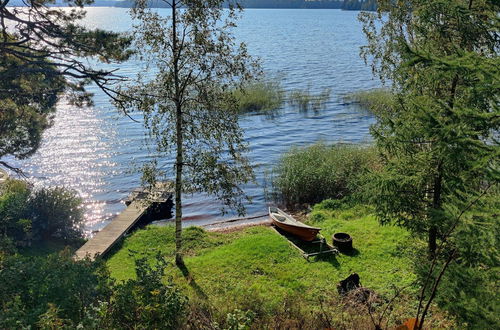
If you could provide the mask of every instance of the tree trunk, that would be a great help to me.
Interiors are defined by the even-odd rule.
[[[434,258],[436,249],[437,247],[437,229],[435,225],[431,225],[428,232],[428,248],[429,260],[431,260]]]
[[[183,155],[182,132],[182,112],[180,106],[177,106],[176,117],[176,136],[177,144],[176,167],[175,195],[176,214],[175,215],[175,232],[176,254],[175,260],[178,265],[183,264],[182,253],[181,255],[182,241],[182,171]]]
[[[419,315],[417,313],[417,326],[414,330],[422,330],[425,319],[426,316],[431,304],[434,299],[435,298],[438,286],[439,285],[446,270],[451,262],[454,258],[455,256],[456,250],[453,250],[450,254],[446,262],[443,267],[438,276],[434,281],[430,296],[422,313],[422,315],[419,319]],[[421,302],[420,300],[419,305]]]
[[[438,166],[436,175],[434,179],[433,188],[433,199],[432,210],[435,211],[439,210],[441,207],[441,202],[442,180],[442,167],[441,162]],[[429,259],[431,260],[435,257],[435,253],[437,248],[437,226],[434,215],[431,215],[430,219],[431,223],[429,224],[428,237],[428,247]]]
[[[182,179],[183,157],[183,136],[182,113],[182,106],[180,100],[179,72],[178,63],[179,57],[177,41],[177,22],[176,1],[172,1],[172,11],[173,47],[173,58],[174,76],[175,92],[176,120],[176,160],[175,167],[176,171],[175,188],[175,208],[176,212],[175,217],[175,244],[176,248],[175,255],[175,261],[178,266],[184,264],[181,251],[182,247]]]

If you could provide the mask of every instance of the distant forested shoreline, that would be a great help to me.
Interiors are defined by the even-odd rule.
[[[294,9],[332,9],[355,10],[367,10],[371,11],[376,10],[376,0],[242,0],[237,2],[245,8],[271,8]],[[115,4],[116,7],[131,7],[133,4],[133,0],[124,0],[126,1],[121,1]],[[152,7],[169,7],[162,0],[151,0]]]
[[[361,10],[372,11],[376,10],[376,0],[242,0],[237,2],[245,8],[271,8],[294,9],[332,9],[355,10]],[[134,6],[134,0],[96,0],[89,6],[98,7],[112,7],[129,8]],[[150,0],[150,7],[159,8],[164,8],[169,6],[166,3],[160,0]],[[11,6],[24,6],[23,0],[11,0],[8,5]],[[63,1],[57,0],[52,6],[66,6]]]

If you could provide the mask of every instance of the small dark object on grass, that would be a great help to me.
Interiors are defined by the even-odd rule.
[[[360,287],[361,287],[359,275],[357,273],[353,273],[345,279],[340,281],[337,287],[339,294],[344,295],[345,295],[349,292]]]
[[[333,245],[337,247],[341,252],[348,252],[352,250],[352,238],[349,234],[345,233],[336,233],[332,236],[333,244]]]
[[[381,300],[375,292],[371,289],[363,287],[358,287],[346,293],[345,295],[347,298],[351,303],[352,304],[357,305],[362,304],[367,305],[375,303],[381,303],[382,300]]]
[[[367,307],[370,312],[374,312],[373,304],[379,304],[383,301],[379,297],[372,289],[366,288],[361,285],[359,275],[356,273],[354,273],[345,279],[340,281],[337,287],[339,294],[343,297],[343,301],[345,305],[353,308],[357,308],[363,305]]]

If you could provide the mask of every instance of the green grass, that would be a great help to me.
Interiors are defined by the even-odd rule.
[[[200,296],[207,297],[214,306],[222,311],[230,311],[235,308],[255,310],[256,306],[262,310],[256,312],[270,315],[280,308],[285,297],[297,297],[311,310],[318,308],[318,295],[329,296],[336,295],[336,283],[356,271],[360,276],[363,285],[370,288],[383,295],[391,293],[391,285],[406,286],[413,282],[415,277],[411,270],[410,262],[401,249],[409,238],[409,234],[401,228],[380,225],[366,208],[354,208],[341,211],[329,210],[320,206],[315,207],[313,214],[323,214],[324,221],[313,223],[323,228],[322,233],[331,243],[331,234],[341,231],[349,233],[354,239],[355,252],[349,255],[341,254],[335,257],[329,257],[308,262],[284,238],[268,227],[253,227],[230,233],[216,233],[206,232],[198,228],[189,228],[184,231],[185,261],[189,274],[182,274],[180,270],[172,265],[169,269],[169,273],[177,284],[193,299]],[[149,226],[132,234],[108,259],[107,263],[113,277],[119,280],[125,280],[134,277],[134,259],[141,255],[153,255],[159,250],[173,260],[174,232],[172,227]]]
[[[243,87],[232,90],[231,93],[235,100],[239,113],[245,113],[254,112],[266,114],[273,116],[282,107],[285,100],[285,92],[279,80],[263,80],[261,81],[254,81],[246,83]],[[306,112],[310,110],[317,111],[322,110],[325,106],[326,102],[330,99],[331,90],[326,88],[317,93],[311,92],[310,87],[306,89],[297,89],[290,91],[286,97],[288,103],[292,106],[297,108],[302,112]]]

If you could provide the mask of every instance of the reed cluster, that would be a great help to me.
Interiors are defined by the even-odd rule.
[[[328,198],[339,199],[349,196],[354,192],[362,189],[362,178],[368,171],[378,169],[380,162],[374,147],[345,144],[327,145],[319,143],[306,147],[295,147],[284,154],[273,171],[272,178],[271,197],[292,208],[299,205],[316,203]]]
[[[235,89],[232,93],[237,102],[238,111],[241,113],[256,112],[269,112],[277,110],[282,106],[285,97],[284,91],[279,81],[273,80],[269,80],[267,81],[258,81],[250,83],[241,88]]]
[[[377,116],[389,111],[394,108],[396,100],[394,96],[388,89],[380,88],[375,88],[377,89],[364,90],[353,92],[343,96],[343,101],[350,104],[353,104],[364,110],[369,112]]]

